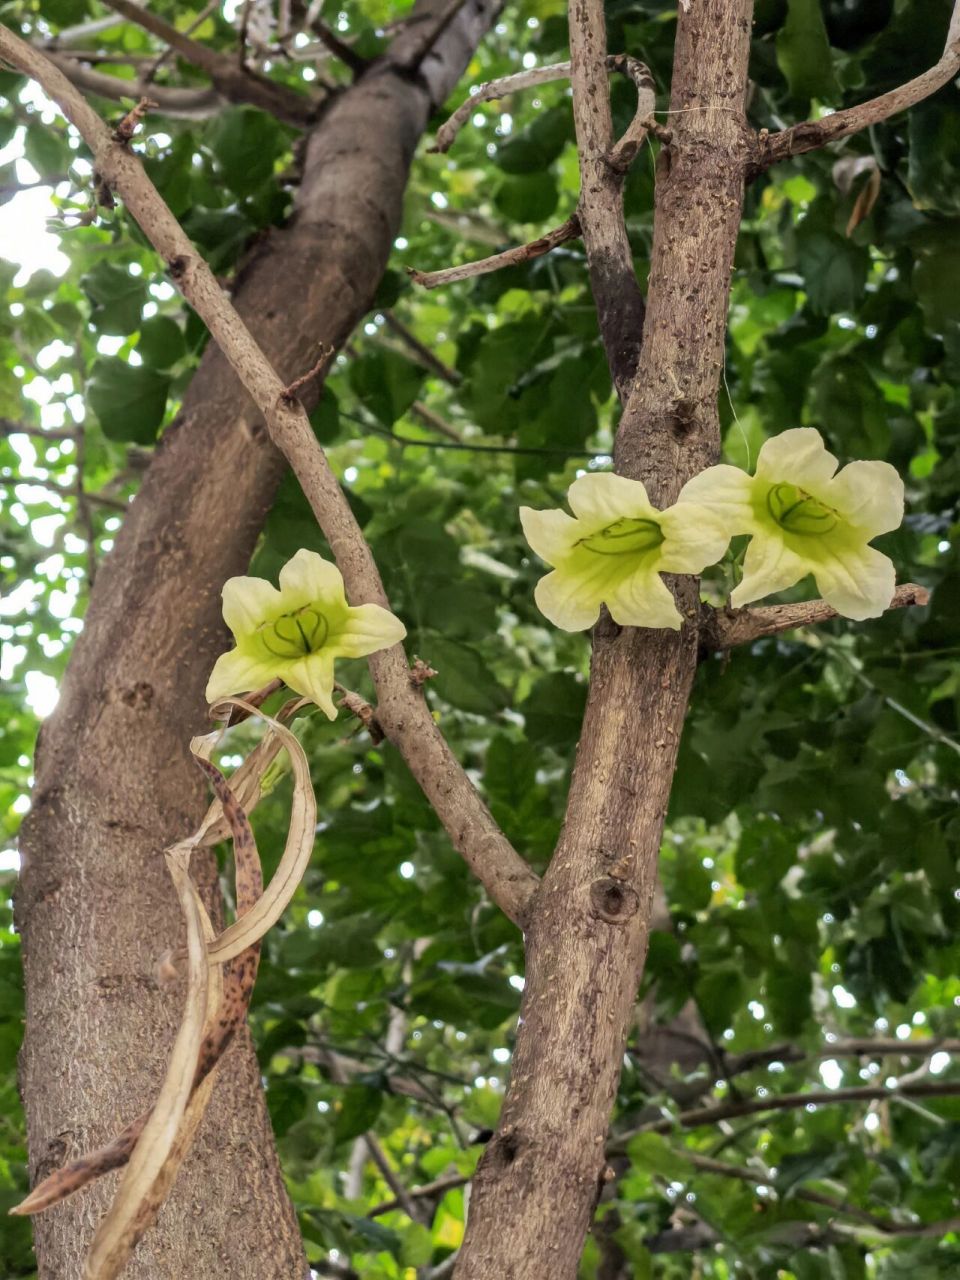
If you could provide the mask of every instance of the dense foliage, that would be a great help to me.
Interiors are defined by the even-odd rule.
[[[727,459],[747,467],[765,437],[797,424],[816,426],[839,458],[888,458],[907,482],[905,525],[879,541],[901,578],[934,589],[929,607],[792,633],[703,662],[686,728],[661,860],[672,928],[654,933],[643,987],[647,1012],[666,1025],[684,1009],[709,1042],[692,1078],[628,1054],[613,1124],[617,1177],[604,1194],[581,1273],[595,1278],[622,1253],[627,1275],[804,1280],[934,1280],[960,1271],[960,1104],[957,1056],[935,1042],[956,1033],[960,991],[957,792],[960,785],[960,398],[960,97],[952,85],[914,110],[832,149],[783,164],[750,186],[733,284],[722,411]],[[559,81],[479,110],[448,156],[418,155],[393,260],[375,309],[338,360],[313,421],[372,544],[409,647],[438,671],[428,690],[437,717],[516,847],[540,870],[558,835],[588,673],[589,639],[549,628],[532,601],[542,568],[521,539],[517,505],[556,506],[579,471],[607,467],[617,415],[578,242],[530,264],[427,293],[408,284],[403,268],[439,269],[536,236],[573,210],[579,186],[567,84]],[[387,1280],[440,1264],[462,1239],[465,1191],[455,1186],[419,1200],[420,1218],[370,1209],[394,1194],[369,1160],[347,1197],[352,1144],[372,1130],[405,1187],[472,1170],[502,1098],[522,980],[521,940],[468,874],[400,760],[341,715],[298,722],[314,773],[322,823],[313,867],[291,913],[269,937],[251,1014],[275,1131],[311,1256]],[[88,220],[92,175],[75,138],[32,86],[2,72],[0,397],[0,678],[0,816],[7,895],[14,891],[16,826],[28,805],[32,741],[81,623],[90,583],[204,346],[205,335],[122,207]],[[933,65],[941,51],[951,5],[940,0],[758,0],[749,118],[769,130],[884,91]],[[151,176],[217,272],[227,281],[258,234],[286,218],[296,177],[296,131],[244,105],[199,122],[149,116],[139,146]],[[0,911],[0,1209],[26,1187],[25,1145],[14,1074],[23,1011],[10,903]],[[451,107],[473,83],[568,56],[562,0],[522,0],[483,44]],[[610,0],[610,46],[646,60],[667,106],[676,6],[651,0]],[[303,497],[285,480],[251,570],[269,578],[298,547],[324,548]],[[408,6],[384,0],[325,3],[325,20],[366,56]],[[91,0],[6,4],[3,17],[38,39],[102,13]],[[824,1101],[652,1131],[650,1123],[696,1105],[749,1102],[827,1090]],[[650,245],[654,152],[646,150],[627,181],[627,217],[642,280]],[[255,815],[267,872],[281,850],[288,794],[282,781]],[[137,60],[163,47],[124,21],[89,37],[101,52]],[[27,1225],[0,1217],[3,1274],[32,1275]],[[930,1094],[832,1102],[828,1091],[908,1077]],[[193,31],[214,49],[237,47],[230,5]],[[318,63],[276,53],[270,74],[293,85],[313,81]],[[738,573],[732,555],[703,584],[708,599],[721,603]],[[619,126],[633,114],[633,87],[612,81]],[[156,83],[190,83],[197,73],[172,58]],[[245,725],[224,744],[229,765],[256,739]],[[362,662],[337,670],[361,694],[372,691]],[[152,7],[185,29],[197,15],[167,1]],[[345,68],[326,57],[319,75],[345,82]],[[851,1052],[850,1038],[904,1043]],[[105,60],[100,70],[129,78],[131,63]]]

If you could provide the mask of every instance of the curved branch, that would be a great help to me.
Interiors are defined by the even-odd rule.
[[[486,258],[454,267],[431,272],[422,272],[414,268],[407,268],[408,273],[414,283],[426,289],[431,289],[523,263],[544,255],[560,245],[579,237],[581,233],[580,222],[576,212],[558,226],[532,242],[510,248]]]
[[[833,619],[839,616],[838,611],[821,599],[807,602],[730,610],[717,610],[704,605],[702,629],[700,633],[702,652],[725,650],[768,636]],[[911,583],[898,587],[888,609],[927,605],[930,597],[929,591],[920,585]]]
[[[303,406],[284,398],[284,384],[136,159],[50,61],[7,29],[0,26],[0,56],[36,80],[87,142],[104,183],[117,191],[155,249],[164,257],[174,282],[199,315],[265,419],[270,436],[291,465],[336,559],[352,602],[388,604],[378,570],[367,542],[314,434]],[[387,737],[400,751],[461,855],[495,902],[514,921],[521,925],[539,880],[507,840],[441,734],[419,689],[415,686],[401,645],[370,656],[369,663],[378,696],[378,719]]]
[[[925,99],[943,87],[960,72],[960,0],[955,0],[943,55],[934,67],[895,89],[866,102],[838,112],[813,122],[802,122],[788,129],[772,134],[761,133],[758,142],[758,162],[753,176],[775,163],[823,146],[881,122]]]

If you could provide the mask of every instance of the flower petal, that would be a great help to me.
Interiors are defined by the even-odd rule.
[[[605,601],[612,617],[620,626],[638,626],[679,630],[683,622],[672,594],[655,569],[651,567],[631,575],[618,585]]]
[[[251,633],[266,619],[279,612],[282,607],[280,592],[270,583],[258,577],[238,576],[227,580],[222,588],[223,618],[236,639]]]
[[[331,632],[325,647],[333,655],[348,657],[363,657],[376,651],[389,648],[403,640],[407,633],[404,624],[388,610],[376,604],[367,604],[349,608],[345,620],[336,632]]]
[[[873,548],[865,545],[859,546],[823,547],[823,560],[811,566],[822,597],[841,615],[858,621],[879,616],[890,606],[895,590],[895,569],[891,560]]]
[[[894,467],[884,461],[856,461],[845,466],[830,484],[823,498],[851,525],[865,533],[868,539],[897,528],[902,521],[904,510],[904,487],[902,479]]]
[[[747,547],[743,569],[743,579],[731,594],[731,602],[736,608],[792,586],[813,571],[814,566],[788,547],[783,540],[775,534],[759,533],[753,537]]]
[[[568,490],[567,501],[575,516],[587,526],[580,535],[587,534],[592,530],[604,527],[624,517],[641,518],[655,518],[657,513],[650,503],[644,486],[641,482],[611,473],[589,473],[576,479]]]
[[[582,533],[574,519],[558,508],[539,511],[528,507],[520,507],[519,514],[525,538],[535,553],[549,564],[555,564],[565,557]]]
[[[725,525],[710,508],[690,501],[667,509],[660,514],[660,524],[665,540],[660,549],[658,568],[660,572],[696,573],[720,560],[727,548],[731,535]]]
[[[725,463],[705,469],[684,485],[673,510],[690,505],[708,511],[716,522],[722,526],[728,536],[755,531],[758,526],[751,498],[754,479],[738,468]]]
[[[310,603],[323,602],[346,607],[343,579],[339,569],[316,552],[301,548],[281,569],[279,575],[280,590],[284,610],[294,610]]]
[[[816,497],[818,489],[828,482],[837,470],[838,460],[829,453],[819,432],[812,428],[793,428],[782,432],[764,443],[758,454],[756,475],[770,481],[788,482],[806,490]]]
[[[593,626],[599,617],[601,597],[595,590],[591,591],[582,578],[571,574],[555,571],[538,580],[534,593],[538,608],[552,623],[561,629],[571,632],[587,629]]]
[[[328,651],[321,650],[285,665],[281,675],[288,687],[304,697],[309,698],[332,720],[337,718],[337,709],[332,700],[334,677],[334,658]]]
[[[245,652],[240,648],[234,648],[217,659],[207,684],[205,696],[209,703],[213,703],[224,697],[258,689],[282,673],[278,669],[276,661],[271,663],[258,655]]]

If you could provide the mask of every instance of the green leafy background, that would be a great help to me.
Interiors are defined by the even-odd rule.
[[[910,1234],[916,1224],[956,1219],[960,1098],[939,1096],[783,1109],[661,1134],[637,1129],[686,1105],[915,1078],[947,1087],[960,1079],[953,1052],[830,1054],[849,1037],[907,1041],[956,1036],[960,986],[957,885],[960,679],[960,400],[960,97],[951,85],[910,113],[776,169],[750,186],[734,271],[722,409],[726,458],[747,466],[767,436],[797,424],[817,427],[840,458],[888,458],[906,479],[909,510],[902,529],[880,540],[901,577],[932,588],[930,607],[768,639],[702,665],[683,742],[661,863],[672,929],[654,934],[642,992],[659,1023],[693,1009],[711,1041],[709,1066],[651,1074],[631,1042],[612,1125],[621,1152],[581,1266],[587,1280],[615,1262],[625,1276],[775,1280],[936,1280],[960,1273],[960,1233]],[[403,270],[445,268],[539,234],[574,210],[578,184],[568,86],[560,81],[479,110],[448,156],[418,155],[392,260],[377,303],[336,365],[314,422],[376,554],[410,646],[439,672],[427,695],[444,730],[515,845],[540,870],[557,837],[585,693],[588,640],[549,629],[532,604],[539,567],[521,539],[516,507],[556,505],[578,471],[606,468],[617,418],[578,242],[535,262],[430,293],[413,289]],[[314,770],[322,825],[313,866],[289,913],[268,938],[251,1016],[277,1140],[313,1263],[333,1257],[373,1280],[426,1276],[460,1244],[465,1198],[457,1186],[424,1200],[421,1220],[369,1210],[392,1195],[371,1163],[350,1199],[345,1174],[357,1136],[373,1130],[407,1186],[472,1171],[503,1096],[523,976],[521,940],[468,875],[400,760],[342,719],[299,724]],[[13,893],[17,826],[29,803],[30,759],[39,719],[81,624],[90,579],[194,370],[206,337],[122,208],[69,228],[90,201],[90,171],[76,140],[17,76],[1,73],[0,198],[34,219],[54,215],[55,270],[0,262],[0,639],[0,835],[7,897]],[[938,60],[948,20],[948,0],[758,0],[749,117],[770,130],[888,90]],[[295,133],[250,107],[198,123],[150,116],[138,147],[162,192],[218,273],[229,278],[247,245],[290,210]],[[0,906],[0,1211],[26,1189],[24,1132],[14,1075],[24,1009],[10,902]],[[448,106],[491,77],[568,56],[561,0],[528,0],[508,7]],[[651,0],[610,0],[610,44],[648,62],[666,106],[676,7]],[[324,547],[303,498],[288,480],[267,523],[253,571],[270,576],[298,546]],[[324,18],[367,54],[407,4],[350,0],[324,5]],[[626,213],[641,280],[650,250],[654,152],[648,147],[627,180]],[[3,16],[42,36],[102,12],[86,0],[7,5]],[[255,815],[268,873],[281,851],[289,794],[282,783]],[[3,1274],[33,1275],[28,1226],[0,1215]],[[150,55],[152,38],[126,23],[96,37],[105,52]],[[424,367],[383,314],[387,309],[443,362],[445,374]],[[234,50],[236,33],[218,12],[195,35],[217,49]],[[876,204],[853,230],[847,224],[872,167],[881,175]],[[630,84],[611,83],[618,127],[634,110]],[[705,594],[719,604],[731,582],[727,563],[707,576]],[[277,60],[271,75],[302,88],[305,63]],[[753,1181],[704,1171],[704,1156],[755,1174]],[[22,203],[41,179],[54,186],[53,206]],[[334,1083],[329,1051],[350,1059],[350,1083]],[[229,765],[254,741],[243,728],[227,746]],[[751,1071],[735,1070],[740,1055],[777,1048]],[[357,662],[341,678],[369,694],[368,675]],[[174,61],[158,82],[186,83],[193,73]],[[851,186],[836,162],[863,158]],[[158,2],[183,27],[196,15]]]

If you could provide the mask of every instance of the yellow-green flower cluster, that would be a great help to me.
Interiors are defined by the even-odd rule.
[[[573,517],[560,510],[519,510],[525,534],[533,550],[554,569],[538,582],[534,596],[543,614],[559,628],[574,631],[592,626],[603,603],[618,624],[680,629],[681,617],[660,573],[696,573],[720,559],[733,535],[750,534],[741,579],[730,600],[737,607],[784,589],[813,574],[822,597],[843,616],[858,620],[878,616],[889,606],[896,586],[892,561],[868,545],[873,538],[898,527],[903,517],[904,485],[893,467],[882,461],[854,461],[841,470],[816,429],[791,429],[766,442],[760,451],[754,476],[728,464],[709,468],[685,484],[674,506],[660,512],[651,506],[642,483],[608,473],[581,476],[570,488],[568,498]]]

